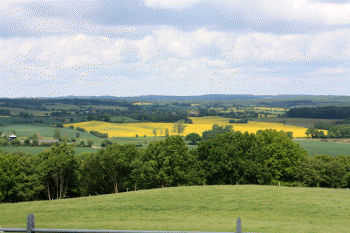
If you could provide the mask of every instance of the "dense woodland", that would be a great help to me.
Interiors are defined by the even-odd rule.
[[[350,117],[350,107],[343,107],[328,106],[324,107],[317,107],[313,108],[307,107],[292,108],[286,113],[286,117],[299,118],[308,118],[329,119],[345,119]]]
[[[268,129],[254,134],[231,131],[219,134],[205,141],[199,142],[198,148],[189,151],[183,138],[179,136],[170,136],[163,140],[150,143],[146,149],[141,150],[132,144],[114,144],[100,150],[96,153],[84,153],[76,155],[72,147],[65,144],[54,146],[36,155],[1,152],[0,167],[0,202],[14,202],[36,200],[47,200],[130,191],[135,190],[176,186],[199,185],[244,184],[277,185],[340,188],[350,188],[350,156],[340,155],[336,157],[325,155],[308,156],[307,152],[289,138],[286,133]]]

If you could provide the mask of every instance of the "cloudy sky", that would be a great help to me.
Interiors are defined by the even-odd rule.
[[[0,97],[50,97],[74,95],[79,96],[105,96],[175,95],[234,94],[273,95],[286,94],[339,95],[350,95],[350,1],[345,0],[166,0],[64,1],[33,1],[8,0],[1,1],[0,44],[1,48],[0,65]]]

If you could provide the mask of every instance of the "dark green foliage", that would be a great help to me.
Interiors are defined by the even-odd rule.
[[[229,123],[248,123],[248,119],[241,119],[239,120],[229,120]]]
[[[89,195],[113,193],[122,191],[126,191],[126,188],[130,188],[134,186],[130,176],[132,171],[132,162],[139,156],[139,152],[134,144],[127,144],[123,145],[115,144],[100,150],[94,155],[89,155],[85,154],[80,165],[81,175],[81,186],[83,195]]]
[[[10,141],[10,145],[15,146],[20,146],[21,145],[20,141],[16,138],[17,139],[14,139]]]
[[[0,109],[0,115],[5,116],[10,116],[10,111],[7,109]]]
[[[224,126],[219,126],[218,124],[214,124],[212,127],[212,130],[208,130],[203,132],[202,135],[203,140],[209,140],[210,138],[214,138],[216,135],[221,134],[228,132],[233,132],[233,126],[231,125],[226,125],[224,129]]]
[[[101,142],[101,147],[106,147],[113,144],[110,140],[106,139],[105,140]]]
[[[90,140],[89,138],[88,142],[87,147],[92,147],[93,143],[93,140]]]
[[[61,140],[61,133],[59,129],[54,129],[54,133],[53,138],[56,139]]]
[[[304,183],[306,186],[313,187],[344,188],[349,188],[350,184],[350,156],[340,155],[337,157],[326,155],[315,155],[304,162],[300,168],[298,176],[300,181]]]
[[[32,114],[31,115],[27,112],[20,112],[19,115],[20,117],[25,118],[29,118]]]
[[[69,126],[70,129],[74,129],[74,126]]]
[[[208,184],[235,184],[236,182],[247,184],[269,184],[274,181],[291,182],[295,181],[299,164],[306,159],[307,153],[284,134],[273,130],[265,130],[258,134],[241,133],[241,131],[215,135],[215,137],[207,141],[198,143],[198,158],[205,171]]]
[[[324,107],[319,107],[315,108],[305,107],[293,108],[289,110],[286,114],[286,117],[297,118],[308,118],[329,119],[345,119],[349,117],[350,117],[350,107],[343,107],[328,106]]]
[[[82,132],[86,132],[86,130],[84,128],[78,127],[75,129]]]
[[[287,131],[286,133],[289,138],[292,139],[293,139],[293,132],[291,131]]]
[[[108,133],[103,133],[96,131],[90,131],[90,133],[98,137],[103,138],[108,138]]]
[[[50,150],[46,150],[38,154],[38,158],[37,173],[39,176],[40,183],[45,187],[44,191],[46,196],[49,200],[65,198],[66,197],[74,197],[80,194],[77,191],[78,186],[78,182],[77,163],[74,158],[75,152],[73,148],[65,144],[58,146],[52,146]]]
[[[192,145],[198,144],[197,143],[197,142],[202,140],[202,139],[199,134],[195,133],[191,133],[187,135],[185,139],[186,141],[190,141]]]
[[[187,185],[193,183],[193,181],[197,179],[195,173],[192,168],[195,160],[189,153],[182,137],[178,136],[170,136],[164,141],[151,142],[142,154],[141,161],[143,165],[142,170],[142,175],[143,179],[142,186],[145,188],[152,188],[166,186],[170,186]]]
[[[23,145],[26,146],[30,145],[30,139],[26,138],[23,142]]]
[[[18,185],[16,185],[24,179],[21,175],[21,170],[19,162],[19,157],[15,155],[9,154],[0,154],[0,202],[13,202],[18,201]]]

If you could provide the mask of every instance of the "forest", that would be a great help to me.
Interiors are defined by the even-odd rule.
[[[10,153],[2,151],[0,157],[0,202],[14,202],[38,200],[49,200],[129,191],[165,187],[199,185],[250,184],[340,188],[350,188],[350,156],[340,155],[336,157],[325,155],[308,156],[307,152],[296,143],[285,133],[270,129],[253,133],[234,131],[227,128],[227,132],[217,134],[209,139],[199,142],[198,148],[189,150],[181,136],[169,136],[164,140],[152,142],[144,149],[140,150],[133,144],[128,143],[123,145],[114,143],[93,153],[86,152],[76,155],[72,147],[66,144],[52,146],[36,155],[31,155],[27,153]]]

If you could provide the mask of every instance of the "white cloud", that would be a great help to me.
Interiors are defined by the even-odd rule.
[[[146,6],[153,7],[167,8],[178,9],[190,7],[194,5],[194,4],[199,2],[202,0],[145,0],[145,2]]]
[[[281,1],[271,0],[258,0],[254,2],[265,12],[270,16],[285,19],[294,19],[304,21],[309,21],[313,22],[317,20],[329,25],[336,24],[343,25],[350,24],[350,3],[344,3],[340,4],[332,3],[326,3],[316,2],[308,0],[285,0]]]

